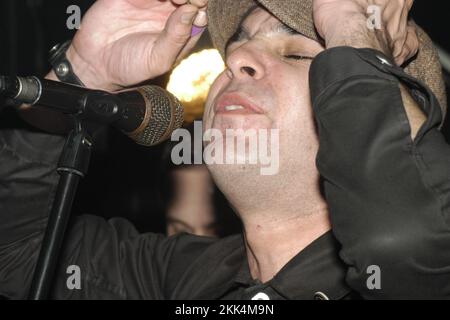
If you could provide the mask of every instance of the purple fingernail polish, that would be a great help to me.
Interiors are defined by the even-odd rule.
[[[193,37],[201,33],[205,28],[206,27],[201,27],[193,26],[191,33],[191,37]]]

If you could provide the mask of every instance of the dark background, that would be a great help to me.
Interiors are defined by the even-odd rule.
[[[88,174],[80,185],[74,207],[74,214],[96,214],[107,218],[120,216],[131,220],[141,232],[165,232],[165,212],[172,195],[173,182],[170,175],[172,168],[168,154],[169,146],[165,144],[150,148],[138,146],[118,131],[106,128],[97,132],[94,137],[95,147]],[[17,75],[32,75],[45,76],[50,68],[47,59],[48,50],[56,44],[72,38],[75,32],[67,29],[66,21],[69,16],[66,12],[68,6],[75,4],[79,6],[84,14],[94,0],[0,0],[0,74]],[[214,199],[219,236],[226,236],[240,231],[240,224],[221,192],[216,188]],[[1,108],[5,104],[0,101],[0,128],[24,125],[10,108]],[[167,75],[157,79],[156,84],[166,86]],[[203,47],[206,40],[201,40]]]
[[[170,199],[171,190],[168,159],[163,156],[167,151],[166,145],[150,148],[140,147],[131,142],[128,138],[113,130],[106,129],[96,136],[96,147],[88,176],[80,186],[74,210],[76,214],[85,213],[97,214],[106,217],[121,216],[133,221],[140,231],[165,232],[164,212]],[[0,0],[0,74],[19,75],[35,75],[44,76],[48,71],[47,52],[54,45],[71,38],[75,32],[66,28],[67,17],[66,10],[69,5],[78,4],[83,14],[94,1],[90,0]],[[450,20],[450,11],[446,10],[448,1],[442,0],[416,0],[412,15],[418,24],[422,26],[436,43],[450,53],[450,39],[448,35]],[[239,231],[239,223],[218,190],[215,194],[215,201],[221,229],[220,234],[225,235]],[[0,119],[3,126],[10,126],[20,121],[6,107],[0,114]],[[447,125],[444,129],[446,136],[450,137]]]

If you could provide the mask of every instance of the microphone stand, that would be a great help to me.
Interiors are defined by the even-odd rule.
[[[64,236],[69,220],[74,199],[79,182],[87,173],[89,165],[93,143],[85,125],[76,115],[75,118],[75,127],[70,133],[67,139],[59,161],[57,171],[60,177],[55,198],[48,222],[34,274],[29,295],[29,300],[45,300],[49,298],[49,294],[52,287],[52,283],[62,245],[64,240]]]

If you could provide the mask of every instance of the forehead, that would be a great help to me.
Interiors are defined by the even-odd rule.
[[[274,27],[279,26],[284,24],[264,8],[257,6],[257,7],[250,9],[248,13],[244,17],[240,25],[245,28],[254,31],[271,31]]]
[[[288,47],[293,50],[301,51],[302,54],[311,57],[318,53],[324,47],[318,42],[308,38],[304,35],[288,26],[264,8],[259,6],[251,8],[242,18],[235,33],[228,41],[225,47],[225,56],[227,57],[229,54],[228,48],[234,43],[244,40],[250,41],[257,36],[261,36],[276,41],[275,43]]]

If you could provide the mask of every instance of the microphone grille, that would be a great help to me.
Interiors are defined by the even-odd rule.
[[[182,126],[184,121],[184,110],[179,100],[174,95],[160,87],[156,86],[145,86],[138,89],[138,90],[143,96],[147,105],[145,119],[142,126],[129,136],[137,143],[144,146],[154,146],[168,139],[174,131]]]

